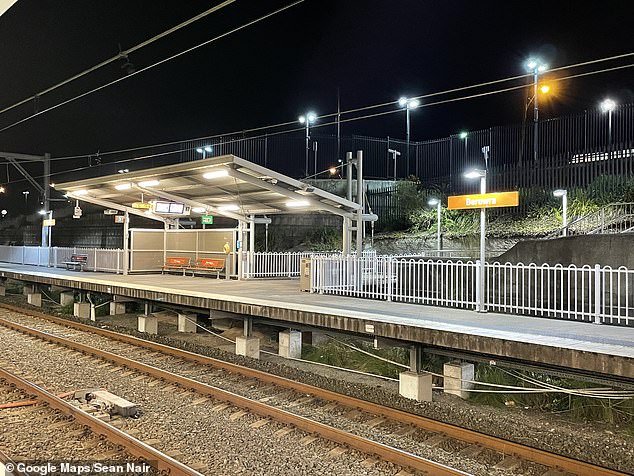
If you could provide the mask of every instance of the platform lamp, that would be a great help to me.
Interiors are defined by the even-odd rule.
[[[405,109],[406,113],[406,140],[407,144],[406,165],[406,176],[410,175],[409,174],[410,162],[410,110],[415,109],[420,106],[420,100],[415,98],[400,97],[398,101],[399,106]]]
[[[439,255],[442,248],[441,239],[441,213],[442,203],[440,199],[436,198],[433,198],[428,201],[428,205],[437,208],[437,248]]]
[[[479,267],[478,312],[486,312],[484,305],[485,300],[484,296],[485,284],[485,264],[486,258],[485,254],[486,240],[486,210],[483,206],[480,210],[480,260]],[[468,179],[480,179],[480,194],[486,194],[486,179],[487,173],[486,169],[474,169],[465,173],[464,177]]]
[[[563,237],[567,236],[568,232],[567,207],[567,190],[563,189],[558,189],[553,191],[553,195],[558,198],[562,198],[562,223]]]
[[[533,158],[536,163],[538,159],[538,131],[539,115],[538,92],[538,87],[539,75],[547,71],[548,66],[540,60],[536,58],[530,58],[525,65],[527,71],[533,75],[533,88],[534,92],[533,105],[534,106],[533,121],[534,136],[533,139]]]
[[[600,107],[603,113],[608,113],[608,145],[611,145],[612,139],[612,112],[616,107],[616,103],[614,100],[607,98],[600,103]]]

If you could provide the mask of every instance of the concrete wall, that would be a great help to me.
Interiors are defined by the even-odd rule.
[[[634,234],[614,234],[612,235],[590,235],[576,236],[551,240],[529,240],[519,242],[507,252],[500,256],[499,261],[515,263],[520,262],[527,264],[532,262],[538,264],[546,263],[567,265],[572,264],[579,265],[590,265],[599,264],[616,268],[620,266],[625,266],[630,269],[634,269],[634,254],[631,249],[634,244]]]

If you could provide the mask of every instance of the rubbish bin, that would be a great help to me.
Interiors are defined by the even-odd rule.
[[[308,258],[303,258],[300,262],[300,291],[310,292],[311,282],[311,274],[310,270],[311,270],[310,264],[311,260]]]

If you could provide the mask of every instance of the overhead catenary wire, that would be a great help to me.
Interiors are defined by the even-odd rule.
[[[479,98],[526,88],[530,85],[519,85],[506,88],[447,99],[419,105],[418,108],[422,108]],[[103,163],[98,167],[109,166],[179,153],[197,149],[193,146],[186,149],[179,149],[133,157],[126,158],[111,162]],[[286,130],[271,132],[251,137],[229,140],[214,145],[225,145],[237,142],[291,133],[303,130],[303,127],[295,127]],[[348,123],[403,112],[399,108],[340,120],[339,123]],[[594,74],[599,74],[626,68],[634,67],[634,63],[630,64],[553,79],[553,81],[562,81],[581,76],[588,76]],[[92,166],[87,166],[51,173],[50,177],[96,168]],[[82,155],[58,157],[50,160],[67,160],[85,158],[95,154],[86,154]],[[337,120],[324,123],[314,124],[310,128],[321,128],[336,125]],[[179,144],[203,139],[191,139],[164,144],[169,145]],[[153,147],[161,147],[161,145],[150,145],[126,150],[140,150]],[[109,154],[121,153],[121,151],[100,152],[100,157]],[[285,123],[280,123],[279,126],[296,124],[295,120]],[[23,182],[26,179],[18,179],[9,183]],[[220,134],[209,138],[226,136],[231,134]],[[256,130],[263,130],[267,127],[260,127]],[[43,175],[33,177],[40,179]]]
[[[97,87],[42,110],[1,128],[0,133],[48,112],[87,96],[130,78],[195,50],[219,40],[280,13],[306,1],[304,0],[296,0],[296,1],[252,20],[206,41],[158,61],[125,76],[101,85]]]
[[[30,96],[9,106],[0,109],[0,114],[2,114],[36,99],[40,99],[42,96],[55,90],[108,65],[163,38],[215,12],[233,3],[238,0],[225,0],[225,1],[208,9],[201,13],[130,48],[120,52],[116,55],[105,60],[87,69]]]
[[[191,142],[207,140],[234,135],[243,134],[278,128],[296,124],[296,121],[287,121],[269,125],[212,135],[160,143],[101,152],[98,154],[102,157],[109,155],[131,152],[152,148],[159,148]],[[461,101],[528,88],[532,86],[526,84],[509,87],[427,103],[420,104],[417,109],[454,102]],[[415,99],[424,99],[489,85],[526,77],[522,75],[447,90],[416,96]],[[377,117],[402,112],[400,108],[376,113],[324,123],[313,124],[310,128],[320,128],[334,125],[338,123],[345,123]],[[551,82],[563,81],[571,79],[610,72],[633,67],[634,63],[618,66],[550,79]],[[344,111],[339,114],[345,115],[371,109],[394,105],[398,102],[393,101]],[[52,161],[57,161],[86,158],[95,153],[71,155],[51,158]],[[634,55],[630,54],[585,62],[578,65],[584,65],[626,56]],[[575,68],[577,65],[568,65],[549,71],[554,71]],[[321,119],[337,116],[337,113],[317,116]],[[303,130],[303,126],[287,131],[281,133]],[[277,132],[269,132],[269,137]]]

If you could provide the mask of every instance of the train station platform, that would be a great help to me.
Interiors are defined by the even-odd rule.
[[[129,298],[197,309],[206,312],[216,310],[298,326],[311,326],[325,330],[342,331],[420,344],[425,348],[493,360],[498,359],[604,376],[634,385],[634,328],[594,324],[572,321],[493,313],[477,313],[473,311],[300,292],[297,280],[230,280],[174,275],[149,274],[128,276],[102,273],[69,271],[61,269],[0,263],[0,276],[27,282],[122,296]]]

